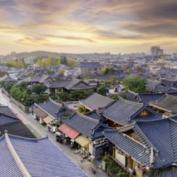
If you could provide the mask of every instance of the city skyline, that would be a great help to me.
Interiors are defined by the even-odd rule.
[[[12,51],[20,52],[25,51],[43,50],[59,52],[75,53],[102,52],[121,53],[142,52],[147,52],[150,46],[159,45],[168,52],[175,52],[177,47],[177,27],[176,23],[177,19],[177,2],[174,0],[165,1],[165,0],[152,1],[140,0],[100,0],[96,1],[76,0],[53,0],[49,1],[39,0],[32,0],[28,1],[24,0],[0,0],[0,18],[1,22],[0,27],[1,46],[0,51],[1,54],[6,54]]]

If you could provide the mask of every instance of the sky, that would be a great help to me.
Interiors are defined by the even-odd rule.
[[[104,52],[119,53],[142,52],[148,52],[150,46],[158,45],[165,49],[166,52],[177,52],[177,0],[0,0],[0,54],[5,54],[14,51],[18,52],[27,51],[44,50],[49,51],[73,53]]]

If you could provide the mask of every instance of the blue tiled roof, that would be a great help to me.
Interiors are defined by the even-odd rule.
[[[53,103],[55,102],[48,100],[50,101],[47,101],[43,103],[38,104],[38,106],[44,110],[46,110],[44,111],[51,115],[55,118],[57,119],[57,115],[59,110],[60,110],[61,106],[58,104]]]
[[[4,106],[0,105],[0,126],[3,125],[19,121],[19,120],[14,113],[10,110],[8,106]]]
[[[143,104],[141,103],[134,102],[130,101],[120,98],[120,99],[111,105],[107,107],[103,113],[104,116],[109,119],[121,125],[124,125],[130,122],[138,112],[143,109]]]
[[[177,103],[177,96],[169,95],[170,94],[165,94],[165,95],[161,97],[157,100],[153,101],[155,102],[150,102],[150,104],[152,107],[156,107],[156,106],[160,109],[165,110],[171,113],[176,114],[177,114],[177,109],[176,111]]]
[[[145,106],[149,104],[151,102],[157,100],[164,95],[166,94],[164,93],[153,93],[141,94],[141,93],[137,96],[139,96],[140,101],[144,103]],[[177,96],[177,93],[169,93],[170,95]]]
[[[31,139],[27,139],[10,135],[9,138],[11,142],[11,143],[20,159],[32,177],[72,177],[70,176],[79,177],[86,177],[86,175],[82,172],[80,168],[79,168],[69,160],[69,158],[64,155],[63,152],[56,147],[46,138],[38,140]],[[0,141],[0,167],[1,165],[0,172],[0,176],[7,177],[20,177],[22,176],[16,165],[15,161],[14,161],[10,152],[7,147],[6,142],[6,138],[3,138],[3,141]]]
[[[92,110],[96,110],[100,108],[104,108],[112,103],[114,100],[108,97],[101,95],[97,93],[94,93],[85,99],[80,101],[80,103],[87,107],[88,109]]]
[[[104,132],[105,137],[119,149],[120,149],[128,155],[129,155],[136,159],[136,160],[144,165],[150,166],[149,165],[149,158],[150,154],[149,149],[141,144],[134,141],[127,136],[120,133],[116,131],[112,130],[108,130]]]
[[[150,165],[154,168],[159,168],[172,166],[177,163],[177,124],[175,116],[174,118],[164,119],[152,121],[138,121],[130,127],[131,128],[126,130],[128,131],[133,130],[138,136],[139,142],[126,135],[125,136],[126,128],[125,131],[105,131],[105,137],[108,138],[111,143],[115,144],[115,146],[127,154],[131,155],[131,156],[139,162],[145,165]],[[154,152],[154,161],[151,165],[150,161],[150,152],[152,148]]]
[[[9,149],[8,151],[7,146],[5,140],[4,141],[5,137],[3,135],[0,139],[0,176],[3,177],[23,177],[14,160],[9,152]]]
[[[97,114],[96,111],[93,111],[86,114],[86,115],[94,119],[99,120],[102,118],[102,117]]]
[[[18,119],[7,116],[0,114],[0,126],[3,125],[16,122],[19,121]]]
[[[139,94],[140,101],[143,102],[145,106],[149,104],[151,102],[157,100],[162,96],[164,95],[162,94]]]
[[[8,106],[4,106],[0,105],[0,114],[3,115],[14,118],[17,118],[15,114],[12,112]]]
[[[162,119],[162,114],[161,113],[153,112],[149,112],[147,116],[139,116],[139,115],[134,118],[133,120],[136,121],[140,120],[147,121],[158,120]]]
[[[68,119],[63,122],[76,130],[82,134],[90,138],[95,138],[99,136],[102,136],[102,131],[98,131],[98,129],[96,134],[94,134],[95,128],[99,125],[99,121],[90,117],[79,114],[77,114],[73,115],[70,119]]]
[[[171,119],[165,119],[157,121],[141,122],[137,122],[138,127],[140,128],[143,133],[151,143],[155,146],[158,151],[158,154],[156,158],[155,156],[155,161],[154,166],[155,168],[159,168],[168,165],[170,165],[177,162],[177,135],[177,123],[175,122]]]

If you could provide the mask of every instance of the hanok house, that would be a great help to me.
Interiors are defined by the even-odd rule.
[[[150,102],[152,102],[159,99],[161,97],[165,95],[165,93],[138,93],[140,94],[135,94],[137,95],[133,98],[135,99],[131,99],[129,96],[128,100],[139,102],[141,102],[146,106],[148,106]],[[170,95],[177,96],[177,92],[173,92],[175,93],[167,93]]]
[[[103,130],[108,127],[107,126],[102,120],[95,119],[78,113],[76,114],[75,114],[70,118],[64,121],[62,125],[60,126],[58,130],[60,131],[56,133],[57,142],[58,141],[64,141],[71,144],[73,146],[71,147],[76,147],[77,149],[81,149],[81,151],[85,154],[89,156],[90,154],[93,158],[97,158],[99,157],[103,154],[104,148],[102,147],[104,147],[106,143],[105,139],[103,135]]]
[[[6,134],[0,137],[0,167],[1,165],[0,172],[0,176],[3,177],[35,177],[33,176],[40,177],[69,177],[73,176],[78,177],[86,177],[86,176],[79,167],[76,166],[66,155],[49,141],[48,138],[36,139],[31,138],[27,138]]]
[[[8,131],[8,133],[20,136],[26,137],[33,138],[35,137],[29,129],[27,128],[7,106],[2,106],[1,104],[0,109],[0,133],[3,134],[4,134],[5,131]]]
[[[35,107],[33,109],[33,113],[34,117],[38,119],[39,120],[41,124],[47,125],[49,128],[53,121],[57,122],[58,120],[58,125],[61,121],[61,116],[62,118],[61,114],[64,108],[64,105],[57,103],[51,99],[43,103],[37,104],[35,104]],[[56,129],[55,125],[53,128]],[[52,132],[54,131],[55,133],[55,130],[52,130]]]
[[[91,95],[90,96],[83,100],[79,100],[81,101],[79,103],[84,106],[84,107],[90,111],[92,111],[107,107],[108,106],[112,103],[113,103],[114,100],[108,97],[100,95],[101,94],[95,93]]]
[[[109,152],[110,156],[122,167],[132,175],[139,177],[165,177],[176,176],[177,172],[177,138],[176,134],[177,130],[177,124],[176,117],[169,119],[164,119],[152,121],[139,121],[126,127],[122,128],[118,130],[106,130],[104,133],[105,137],[110,141]]]
[[[177,89],[167,84],[168,85],[163,84],[161,81],[153,80],[147,80],[147,84],[146,87],[147,91],[151,92],[152,93],[172,93],[177,91]]]
[[[82,80],[76,79],[72,79],[74,80],[52,80],[47,83],[45,83],[49,90],[49,92],[53,95],[58,92],[62,92],[65,91],[69,92],[73,91],[86,90],[92,90],[96,87],[94,86],[93,86],[86,82]]]
[[[166,118],[171,116],[177,114],[177,96],[169,95],[170,94],[166,94],[164,95],[157,100],[154,101],[149,103],[150,106],[155,110],[159,112],[162,112],[164,117]]]
[[[145,117],[149,114],[148,113],[144,108],[143,103],[133,102],[128,100],[122,99],[124,98],[119,98],[119,100],[113,103],[106,108],[105,109],[103,112],[103,116],[108,120],[110,126],[112,127],[116,127],[123,126],[133,121],[133,119],[140,115],[143,117]]]

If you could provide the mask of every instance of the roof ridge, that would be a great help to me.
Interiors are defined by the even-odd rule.
[[[58,106],[61,106],[61,103],[59,103],[54,100],[50,97],[49,100],[50,102]]]
[[[48,138],[47,136],[42,138],[34,138],[24,137],[17,135],[13,135],[8,133],[9,138],[18,139],[22,140],[31,141],[31,142],[34,141],[35,142],[40,141],[45,139],[49,139]]]
[[[88,119],[94,122],[99,123],[99,120],[91,118],[90,116],[85,115],[78,112],[78,116],[79,114],[82,118],[87,119]],[[77,114],[77,113],[76,112],[76,114]]]
[[[107,129],[103,132],[108,133],[116,133],[120,134],[125,137],[131,140],[132,141],[133,141],[138,144],[142,146],[142,147],[147,149],[148,147],[135,139],[125,134],[125,133],[115,129],[113,129],[109,128],[111,129]]]
[[[131,104],[134,105],[132,104],[141,105],[143,106],[143,103],[132,101],[125,99],[121,97],[120,96],[118,102],[120,100]]]
[[[11,142],[10,138],[7,133],[6,131],[5,136],[5,140],[7,147],[7,148],[9,151],[16,164],[20,171],[23,175],[25,177],[32,177],[30,173],[29,173],[27,168],[26,168],[24,164],[20,158],[18,154],[13,146],[13,144]]]
[[[4,140],[5,136],[4,134],[0,136],[0,141]]]
[[[13,115],[9,115],[2,112],[0,112],[0,114],[7,116],[14,119],[19,120],[16,115],[9,107],[4,105],[0,105],[0,107],[2,107],[6,108],[10,110],[10,113],[14,114]],[[15,117],[12,116],[14,115]]]
[[[129,136],[124,133],[121,133],[118,131],[119,134],[121,134],[127,138],[128,138],[138,144],[142,146],[142,147],[147,149],[148,147],[135,139],[134,138]]]
[[[169,129],[170,139],[170,143],[173,153],[173,159],[174,163],[177,156],[177,152],[175,152],[175,148],[173,142],[172,128],[171,130],[172,127],[170,121],[169,123]],[[171,121],[177,123],[176,121],[170,120]]]
[[[148,137],[146,136],[137,123],[138,122],[136,122],[134,127],[137,133],[144,139],[144,141],[152,147],[153,147],[153,148],[157,153],[159,151],[150,141]],[[144,137],[142,137],[142,136],[143,136]]]

